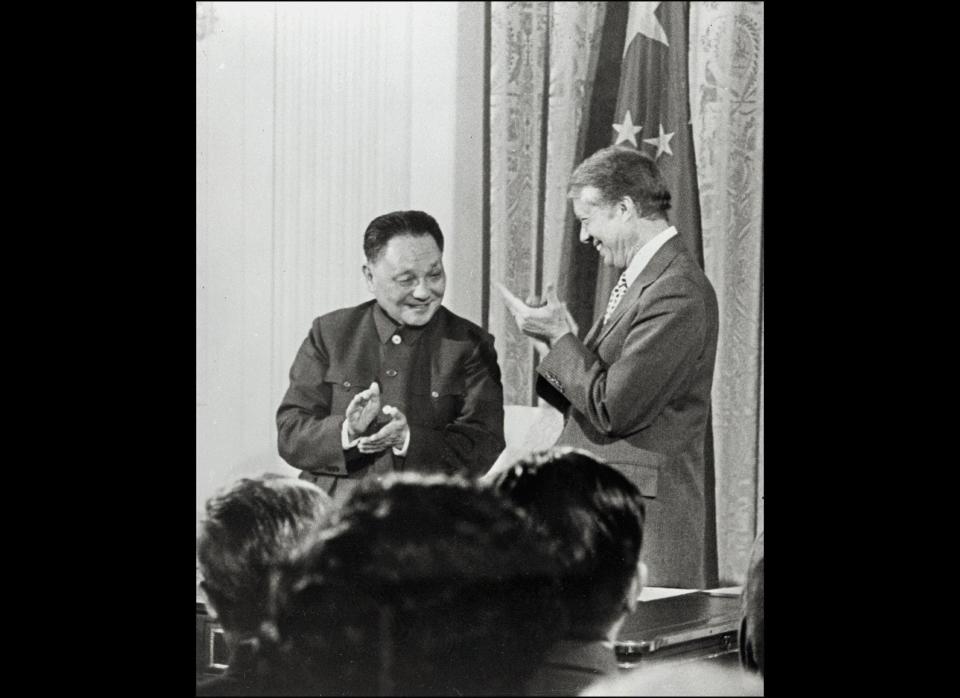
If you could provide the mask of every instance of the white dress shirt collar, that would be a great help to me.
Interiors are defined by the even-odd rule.
[[[626,281],[628,287],[633,283],[657,251],[671,238],[677,234],[677,230],[674,226],[670,226],[659,233],[640,248],[633,258],[625,271]]]

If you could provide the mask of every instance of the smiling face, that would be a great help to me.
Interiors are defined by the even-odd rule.
[[[605,265],[624,269],[629,263],[633,249],[637,241],[632,226],[628,225],[631,217],[631,204],[620,202],[612,204],[603,204],[600,192],[596,187],[584,186],[573,201],[574,212],[581,223],[580,241],[593,245],[600,255]]]
[[[403,234],[391,238],[375,261],[363,264],[363,272],[369,289],[381,307],[392,319],[405,325],[421,326],[429,322],[441,305],[445,290],[445,274],[442,263],[442,253],[431,235],[414,235]]]

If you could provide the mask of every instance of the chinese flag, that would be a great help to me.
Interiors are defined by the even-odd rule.
[[[699,202],[688,96],[688,46],[689,2],[630,2],[617,103],[612,130],[612,143],[634,147],[655,158],[672,196],[669,217],[693,257],[703,268],[703,258]],[[602,267],[599,277],[595,308],[605,308],[609,294],[621,271]]]

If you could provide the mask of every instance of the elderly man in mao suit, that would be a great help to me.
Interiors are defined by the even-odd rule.
[[[606,264],[623,270],[603,315],[580,342],[570,314],[550,287],[544,305],[530,307],[502,288],[509,307],[523,333],[531,337],[540,357],[537,393],[567,415],[557,444],[585,448],[626,475],[640,489],[645,501],[644,556],[651,586],[706,588],[717,585],[712,462],[706,462],[704,452],[718,331],[718,310],[715,291],[666,218],[671,199],[653,160],[629,147],[604,148],[580,164],[571,177],[570,197],[581,224],[580,241],[593,244]]]
[[[354,307],[337,310],[315,319],[290,369],[290,384],[277,413],[279,454],[291,465],[304,471],[300,476],[315,482],[340,503],[364,477],[381,477],[387,472],[408,470],[482,476],[504,448],[502,386],[492,336],[473,323],[442,307],[446,278],[442,262],[443,236],[434,218],[421,211],[398,211],[375,218],[364,233],[365,263],[362,270],[375,299]]]

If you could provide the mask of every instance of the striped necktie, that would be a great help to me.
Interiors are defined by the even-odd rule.
[[[626,270],[620,276],[617,282],[611,293],[609,300],[603,319],[603,325],[605,325],[623,297],[627,290]]]

